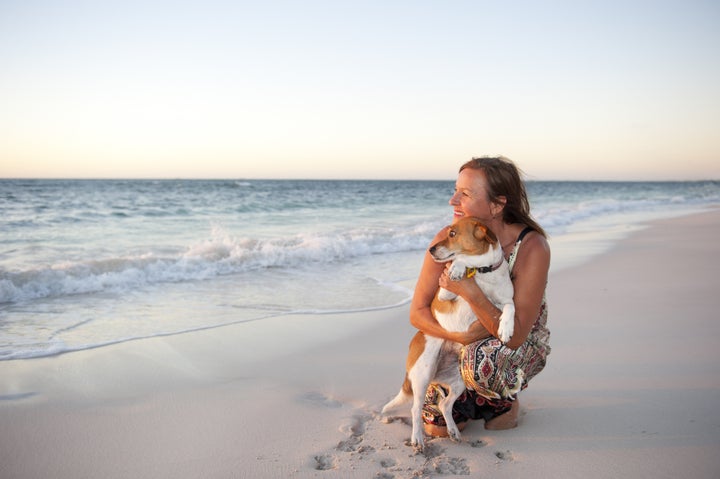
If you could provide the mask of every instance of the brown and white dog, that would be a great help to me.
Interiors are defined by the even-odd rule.
[[[452,262],[449,272],[450,279],[456,281],[466,276],[472,276],[490,301],[502,310],[498,332],[500,341],[507,342],[513,334],[515,309],[513,301],[513,287],[509,273],[509,267],[496,236],[477,218],[467,217],[461,219],[450,227],[446,237],[429,248],[429,252],[436,262]],[[427,335],[419,331],[412,340],[406,366],[407,372],[403,386],[397,396],[382,408],[382,415],[413,398],[411,411],[412,421],[411,445],[420,451],[424,450],[424,435],[422,423],[422,412],[427,388],[432,383],[438,383],[448,390],[447,396],[441,399],[439,405],[447,425],[449,437],[456,442],[460,439],[460,432],[452,417],[452,405],[466,388],[458,366],[458,355],[462,345],[454,342]],[[440,287],[431,305],[433,316],[444,329],[455,332],[467,331],[471,323],[476,320],[476,316],[465,300]]]

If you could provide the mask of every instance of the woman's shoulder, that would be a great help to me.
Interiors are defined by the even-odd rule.
[[[520,245],[518,252],[518,262],[522,259],[527,260],[533,263],[538,262],[549,264],[550,256],[550,246],[546,237],[542,234],[536,231],[532,230],[525,235]]]
[[[522,240],[523,244],[533,244],[537,246],[535,247],[540,247],[549,249],[549,243],[546,237],[541,233],[537,231],[530,228],[525,228],[528,230],[525,234]]]

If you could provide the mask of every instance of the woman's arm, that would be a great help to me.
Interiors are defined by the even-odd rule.
[[[540,311],[546,285],[550,260],[550,249],[545,238],[539,234],[529,234],[523,241],[513,270],[514,276],[513,282],[514,290],[515,316],[514,334],[511,339],[506,345],[513,349],[519,347],[527,338]],[[439,285],[464,298],[470,305],[479,323],[496,338],[501,311],[490,302],[473,279],[466,278],[459,281],[451,281],[444,271],[439,280]],[[473,334],[469,331],[465,337],[460,337],[457,341],[467,345]],[[471,330],[478,327],[473,323]]]
[[[514,349],[524,343],[531,331],[540,312],[548,279],[551,253],[546,238],[536,232],[526,236],[519,250],[513,271],[514,298],[515,308],[515,330],[512,338],[506,345]]]

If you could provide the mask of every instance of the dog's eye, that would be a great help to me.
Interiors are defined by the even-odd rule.
[[[450,230],[448,234],[448,236],[452,238],[456,236],[456,234],[457,234],[455,230]]]

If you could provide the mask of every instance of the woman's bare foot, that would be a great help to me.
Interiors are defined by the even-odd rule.
[[[438,425],[424,423],[424,430],[426,435],[433,437],[448,437],[447,427],[443,426],[436,426]],[[462,431],[468,423],[466,422],[461,422],[457,424],[459,430]]]
[[[502,414],[491,419],[485,423],[485,429],[490,430],[505,430],[514,428],[518,426],[519,408],[519,402],[517,398],[513,403],[510,410]]]

